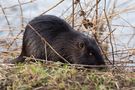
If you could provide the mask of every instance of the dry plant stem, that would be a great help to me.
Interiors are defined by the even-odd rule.
[[[72,26],[74,29],[74,0],[72,0]]]
[[[7,24],[9,28],[9,34],[13,37],[14,36],[12,30],[10,29],[12,29],[10,25],[10,23],[8,19],[4,9],[3,8],[1,4],[0,6],[1,8],[6,20]],[[17,47],[17,42],[15,40],[15,44]],[[8,45],[9,47],[11,46],[9,45]]]
[[[56,54],[67,63],[70,64],[69,62],[58,53],[57,52],[46,40],[46,39],[41,36],[30,24],[27,25],[40,37],[42,41],[48,45],[54,52]]]
[[[105,67],[110,68],[117,67],[116,69],[120,70],[118,68],[122,68],[120,67],[124,68],[123,67],[127,68],[125,67],[131,68],[135,68],[135,66],[123,66],[119,65],[121,66],[113,65],[89,65],[75,64],[66,64],[70,66],[82,67],[96,68]],[[27,59],[26,60],[30,61],[28,60],[35,60],[35,62],[40,61],[50,63],[55,63],[52,61],[46,61],[42,59],[38,59],[33,57],[23,57]],[[15,64],[0,64],[0,66],[6,65],[10,65],[13,66]],[[66,63],[64,63],[57,63],[55,64],[62,65]],[[22,65],[22,67],[23,67],[23,66]],[[88,68],[86,68],[86,69],[87,69]]]
[[[21,5],[17,4],[9,7],[5,7],[2,9],[10,9]],[[22,5],[28,4],[33,2],[38,0],[30,0],[30,1],[23,3],[19,3]]]
[[[102,44],[109,36],[110,38],[110,36],[116,29],[112,30],[101,42]]]
[[[21,14],[21,27],[23,28],[24,27],[23,22],[23,12],[20,1],[18,0],[19,5]],[[22,29],[20,32],[20,33],[17,34],[16,38],[14,38],[14,39],[10,44],[8,48],[8,51],[10,47],[11,47],[18,37],[23,31]]]
[[[81,67],[94,67],[92,68],[97,67],[97,68],[100,67],[112,67],[112,65],[89,65],[77,64],[67,64],[67,65]],[[26,57],[26,61],[29,60],[27,61],[31,60],[35,60],[37,63],[37,61],[46,62],[45,60],[32,57],[28,57],[24,56],[25,59]],[[48,59],[47,63],[51,63],[52,62],[53,64],[53,61],[49,61]],[[59,63],[58,64],[62,65],[66,63],[61,63],[63,62]]]
[[[79,67],[89,67],[89,68],[101,68],[101,67],[104,67],[104,68],[113,68],[114,66],[113,65],[107,65],[107,66],[106,65],[81,65],[81,64],[70,64],[69,66],[77,67],[78,69]],[[12,69],[12,68],[18,68],[18,66],[15,66],[15,64],[0,64],[0,67],[4,67],[5,68],[6,65],[6,68],[9,68],[10,69],[11,68]],[[122,68],[125,67],[125,68],[135,68],[135,66],[117,66],[118,68]],[[41,59],[36,59],[36,61],[43,61],[44,62],[44,60]],[[56,63],[57,65],[62,65],[66,63]],[[34,60],[36,58],[26,57],[27,59],[33,59]],[[53,61],[47,61],[47,63],[53,63]],[[26,67],[22,65],[21,67]],[[88,68],[84,68],[84,69],[88,69]],[[3,69],[1,68],[1,69]],[[14,66],[15,66],[15,67]],[[20,67],[20,66],[19,66]],[[120,72],[121,72],[121,71]]]
[[[110,43],[112,51],[113,64],[113,66],[115,62],[114,55],[114,50],[112,42],[112,38],[111,34],[110,34],[110,38],[108,39],[110,39]],[[110,24],[106,14],[105,6],[103,12],[104,10],[104,13],[107,23],[108,28],[110,33],[111,33],[112,32]],[[106,7],[106,3],[105,1],[105,5]]]
[[[128,48],[130,49],[125,49],[114,51],[115,52],[127,51],[130,51],[135,50],[135,48]]]
[[[47,64],[47,59],[48,61],[47,56],[47,45],[45,41],[44,45],[45,53],[45,58]]]
[[[44,14],[53,9],[64,1],[65,0],[62,0],[60,1],[55,5],[49,9],[39,15],[39,16]]]
[[[21,28],[23,28],[24,27],[23,22],[23,11],[21,5],[20,0],[18,0],[19,5],[21,14]],[[13,41],[12,41],[7,49],[9,50],[10,48],[16,40],[18,37],[23,31],[22,29],[17,35],[16,38],[15,37]]]
[[[133,29],[135,29],[135,27],[122,17],[120,17],[123,21],[125,21],[130,27],[132,27]],[[127,44],[129,44],[131,41],[134,38],[135,34],[132,35],[130,38]],[[135,32],[134,32],[135,33]]]
[[[112,64],[112,63],[108,58],[105,53],[102,47],[101,47],[95,34],[93,32],[93,35],[95,39],[101,50],[106,60],[109,61],[110,64]]]
[[[121,25],[117,24],[116,26],[116,24],[112,24],[112,26],[123,27],[131,27],[130,25]],[[134,26],[131,28],[134,28],[135,30],[135,26]]]
[[[111,32],[113,33],[109,35],[112,35],[113,44],[114,46],[113,47],[116,48],[113,50],[113,54],[116,54],[118,56],[118,54],[114,52],[115,50],[118,50],[117,45],[116,45],[116,40],[114,35],[113,32],[112,32],[113,30]],[[114,63],[116,63],[114,62]],[[115,29],[114,29],[115,30]]]
[[[8,19],[4,9],[3,8],[1,4],[0,6],[2,11],[4,15],[8,26],[10,31],[10,33],[13,37],[13,32],[12,34],[10,23]]]
[[[20,36],[23,31],[22,29],[13,40],[8,47],[7,50],[9,50],[11,46],[12,46],[15,41],[16,43],[16,41],[19,36],[19,34]]]
[[[66,9],[64,10],[60,16],[61,17],[65,15],[63,14],[66,14],[72,7],[72,5],[71,5]]]
[[[99,4],[99,2],[102,0],[98,0],[98,3],[96,4],[95,4],[90,8],[89,13],[85,16],[88,17],[91,13],[91,11],[95,8],[97,4]]]
[[[97,30],[97,28],[98,22],[97,24],[98,16],[98,0],[96,0],[96,11],[95,9],[96,15],[96,22],[95,23],[96,25],[93,30],[95,30],[95,32],[94,33],[96,38],[99,39],[99,34],[98,36],[99,30]]]
[[[96,24],[97,26],[98,14],[98,0],[96,0]]]
[[[20,0],[18,0],[19,5],[20,9],[21,16],[20,14],[21,20],[21,27],[23,28],[24,27],[23,22],[23,11]]]
[[[79,3],[79,4],[81,11],[84,11],[80,2]],[[83,18],[86,19],[85,15],[83,15]]]
[[[132,54],[130,55],[128,55],[120,58],[120,59],[124,59],[134,56]],[[134,62],[134,64],[135,64],[135,63]]]

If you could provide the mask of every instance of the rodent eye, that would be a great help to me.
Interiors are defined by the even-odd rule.
[[[89,55],[92,56],[93,55],[90,51]]]
[[[84,43],[79,43],[79,48],[81,49],[85,47]]]

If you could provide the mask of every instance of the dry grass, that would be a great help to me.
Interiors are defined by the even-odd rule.
[[[82,68],[78,68],[66,65],[67,64],[54,63],[42,64],[39,62],[35,63],[27,64],[21,64],[17,65],[9,66],[0,70],[0,89],[3,90],[46,90],[120,90],[124,90],[126,89],[131,90],[135,89],[135,73],[123,73],[107,71],[107,73],[104,69],[104,71],[90,70]]]

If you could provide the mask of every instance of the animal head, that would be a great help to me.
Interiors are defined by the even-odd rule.
[[[81,35],[77,36],[74,38],[72,43],[70,44],[72,45],[69,45],[71,49],[71,54],[69,55],[71,55],[70,59],[71,59],[70,61],[75,64],[91,65],[105,65],[105,63],[102,55],[98,45],[95,40],[84,35]]]

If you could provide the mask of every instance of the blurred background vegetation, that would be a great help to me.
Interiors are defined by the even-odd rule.
[[[135,0],[73,0],[14,0],[0,0],[0,21],[1,19],[0,28],[0,63],[1,61],[0,68],[0,89],[3,90],[46,90],[78,90],[126,90],[124,89],[131,90],[135,90],[135,72],[134,74],[135,68],[135,34]],[[43,14],[48,14],[55,15],[67,21],[74,29],[87,35],[90,37],[94,37],[98,43],[101,49],[106,61],[107,65],[111,68],[105,72],[93,71],[82,68],[76,69],[76,67],[72,66],[71,67],[65,64],[61,66],[61,64],[59,63],[44,64],[38,63],[13,65],[1,63],[6,60],[12,59],[18,56],[21,52],[22,40],[23,33],[28,22],[35,17],[41,15],[45,15]]]

